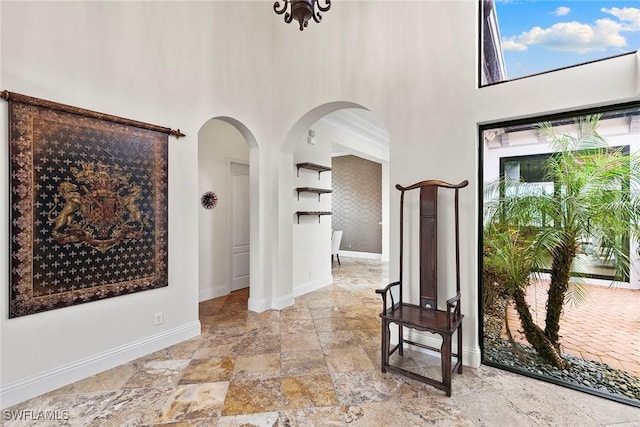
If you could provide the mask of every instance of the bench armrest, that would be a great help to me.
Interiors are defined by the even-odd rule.
[[[383,308],[382,313],[383,315],[387,310],[387,295],[389,295],[391,299],[391,307],[394,307],[395,305],[393,294],[391,291],[392,288],[396,286],[401,286],[401,282],[397,281],[389,284],[383,289],[378,289],[374,292],[381,295],[383,304]]]
[[[450,329],[451,324],[452,314],[456,320],[460,315],[460,299],[461,295],[458,291],[457,295],[451,298],[446,301],[448,318],[447,322]]]

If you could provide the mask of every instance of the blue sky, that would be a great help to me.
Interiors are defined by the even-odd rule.
[[[626,1],[571,0],[565,1],[537,0],[495,0],[496,9],[502,42],[507,78],[510,79],[634,51],[640,49],[640,0]]]

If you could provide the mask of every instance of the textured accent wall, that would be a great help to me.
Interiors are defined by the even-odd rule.
[[[382,216],[382,168],[380,164],[351,155],[332,158],[332,230],[344,230],[340,249],[359,252],[382,253],[382,227],[380,223]]]

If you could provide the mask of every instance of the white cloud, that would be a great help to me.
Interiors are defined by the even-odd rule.
[[[506,39],[502,40],[502,50],[519,51],[523,51],[528,49],[527,45],[519,42],[514,39],[516,38],[508,38],[510,39]]]
[[[563,6],[559,7],[555,10],[554,15],[559,16],[564,16],[568,15],[571,11],[571,8]]]
[[[610,14],[614,16],[627,25],[624,26],[624,31],[640,31],[640,9],[627,7],[621,9],[615,7],[610,9],[602,8],[601,11]]]
[[[547,28],[535,27],[517,36],[507,38],[503,40],[503,50],[526,50],[528,46],[536,45],[544,47],[550,50],[563,51],[570,51],[580,53],[585,53],[596,50],[604,50],[608,48],[621,48],[626,46],[626,38],[619,33],[627,28],[623,25],[609,18],[598,19],[594,25],[586,24],[574,21],[557,23]],[[635,14],[624,11],[626,19],[630,20]],[[622,10],[616,10],[617,13],[623,14]]]

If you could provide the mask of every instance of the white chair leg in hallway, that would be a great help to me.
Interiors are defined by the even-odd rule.
[[[337,230],[333,232],[331,242],[331,256],[332,268],[334,264],[334,254],[337,259],[339,265],[340,265],[339,252],[343,231],[341,230]]]

